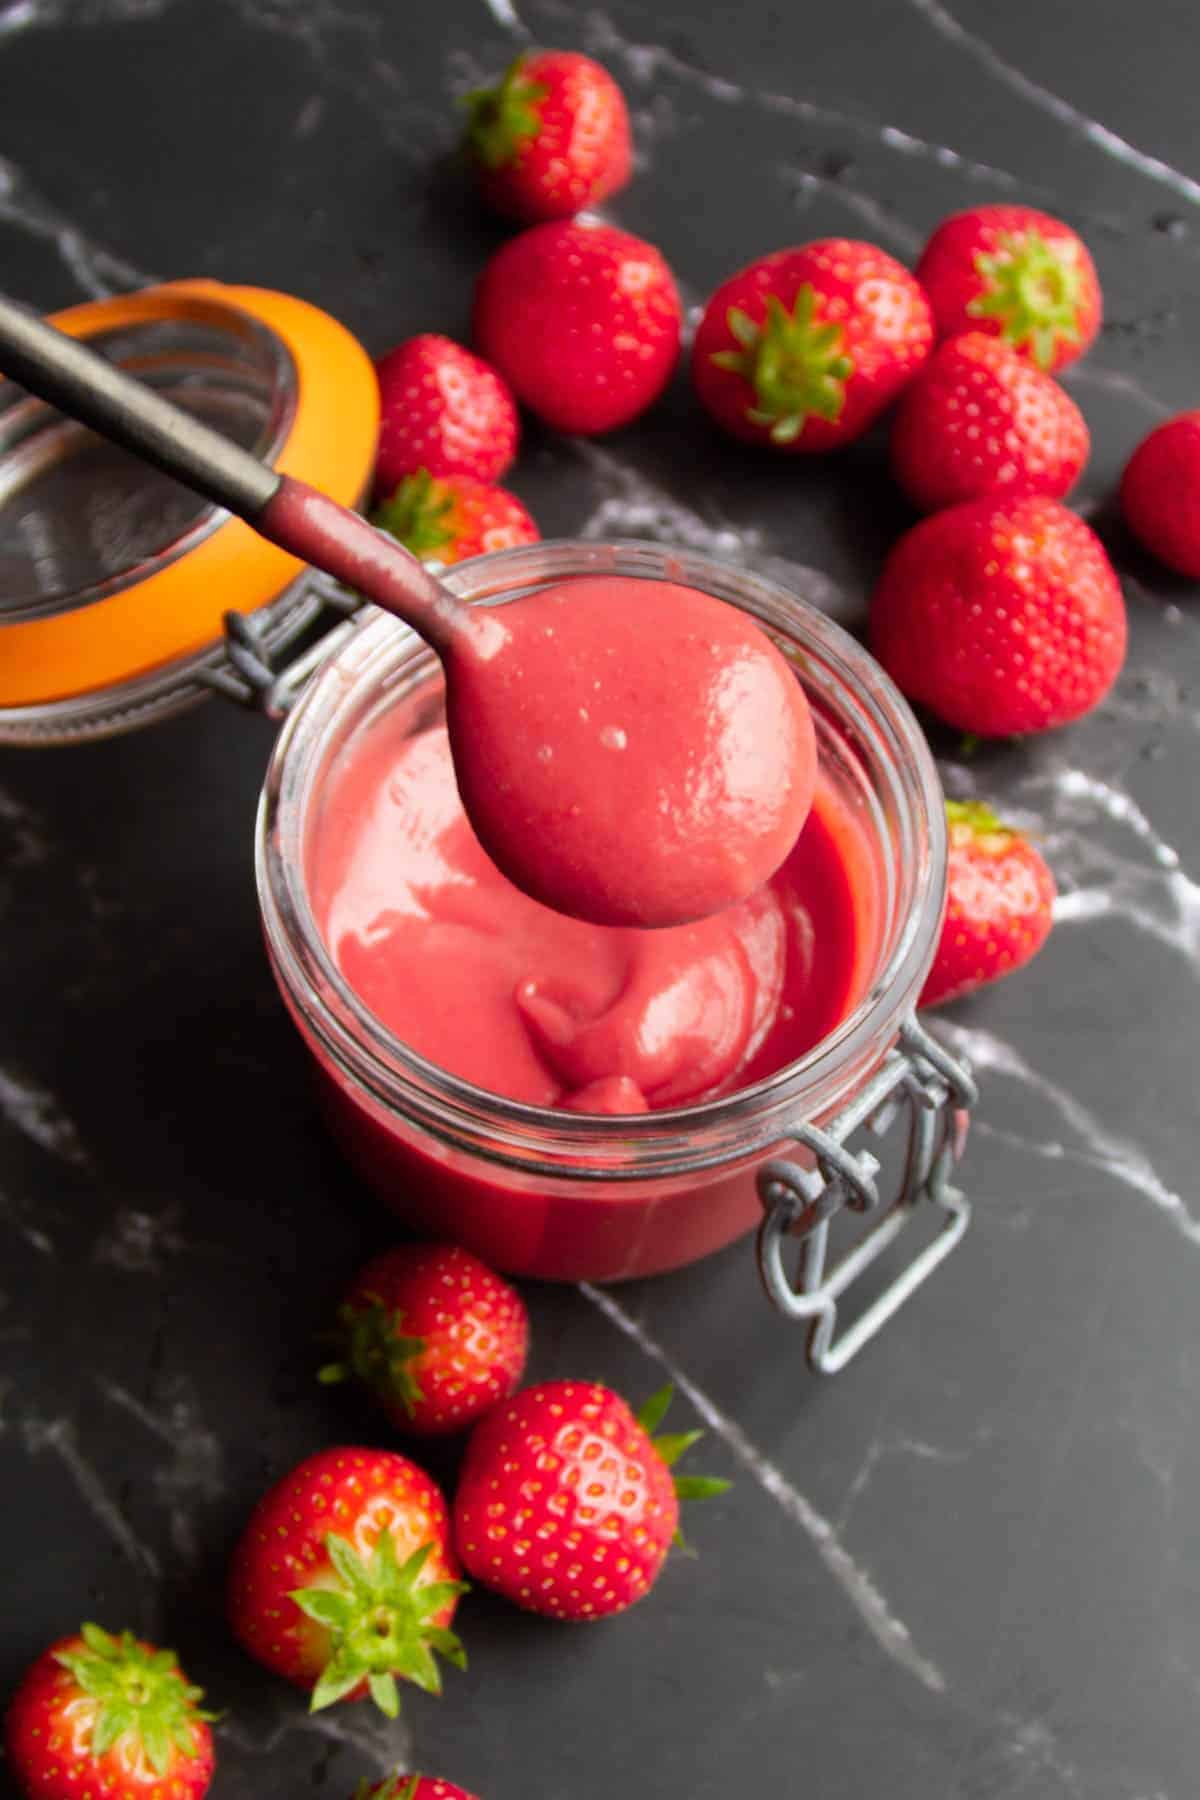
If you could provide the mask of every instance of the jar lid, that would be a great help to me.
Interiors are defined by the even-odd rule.
[[[0,380],[0,739],[30,741],[98,734],[177,708],[181,686],[199,694],[197,667],[218,658],[226,610],[260,613],[276,642],[302,628],[319,602],[304,595],[305,566],[220,509],[6,381]],[[369,482],[378,432],[378,392],[372,364],[357,340],[330,316],[304,301],[264,289],[188,280],[74,307],[51,317],[59,328],[83,340],[277,469],[319,487],[343,504],[357,505]]]

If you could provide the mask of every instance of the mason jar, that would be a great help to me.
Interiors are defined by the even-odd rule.
[[[501,607],[546,584],[602,575],[687,584],[749,613],[790,661],[810,703],[854,921],[856,970],[852,1004],[827,1035],[789,1065],[734,1092],[667,1111],[602,1117],[533,1106],[486,1091],[428,1061],[375,1018],[342,975],[317,919],[321,819],[335,770],[387,710],[390,729],[416,735],[444,718],[441,666],[420,637],[390,617],[367,607],[288,713],[268,769],[257,824],[256,874],[267,949],[279,988],[310,1054],[323,1113],[345,1154],[367,1184],[423,1235],[455,1240],[512,1274],[559,1281],[611,1282],[679,1268],[758,1228],[762,1275],[777,1305],[812,1327],[810,1354],[817,1367],[839,1368],[957,1241],[967,1222],[967,1202],[949,1180],[973,1094],[969,1076],[915,1021],[914,1008],[938,941],[947,882],[944,802],[932,757],[908,706],[881,668],[849,635],[784,585],[662,544],[550,542],[489,554],[448,570],[442,578],[464,602]],[[938,1231],[904,1262],[890,1255],[886,1281],[851,1327],[837,1331],[841,1296],[930,1200],[938,1210]],[[898,1195],[885,1210],[876,1189],[877,1157],[850,1142],[862,1128],[888,1126],[899,1114],[910,1131]],[[829,1262],[829,1221],[845,1208],[879,1216],[837,1263]],[[795,1239],[796,1271],[785,1265]]]

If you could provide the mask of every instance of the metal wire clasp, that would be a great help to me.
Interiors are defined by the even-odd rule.
[[[296,702],[308,678],[348,634],[353,616],[363,607],[362,598],[341,588],[332,578],[311,571],[307,581],[324,606],[341,616],[341,622],[332,626],[303,652],[281,667],[271,646],[266,625],[255,615],[232,611],[224,612],[224,665],[198,670],[198,678],[207,686],[239,704],[279,722]]]
[[[765,1214],[758,1236],[758,1267],[769,1298],[787,1317],[811,1322],[807,1355],[814,1370],[831,1375],[842,1370],[963,1237],[970,1218],[970,1202],[951,1182],[951,1172],[965,1144],[969,1111],[978,1093],[967,1065],[955,1059],[913,1019],[902,1027],[897,1045],[852,1101],[823,1127],[801,1124],[789,1136],[812,1155],[812,1167],[781,1157],[763,1164],[756,1179]],[[902,1112],[908,1114],[909,1132],[905,1171],[899,1195],[871,1230],[830,1268],[826,1267],[830,1220],[843,1207],[866,1214],[877,1209],[879,1161],[867,1150],[851,1151],[846,1142],[861,1125],[881,1136]],[[940,1229],[857,1319],[835,1339],[838,1303],[849,1287],[900,1235],[923,1199],[931,1201],[945,1216]],[[796,1276],[790,1279],[784,1264],[784,1245],[789,1237],[801,1240]]]

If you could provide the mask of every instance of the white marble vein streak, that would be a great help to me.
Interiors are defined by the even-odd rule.
[[[975,1070],[1010,1078],[1045,1102],[1077,1139],[1073,1145],[1016,1136],[991,1127],[985,1118],[972,1127],[982,1135],[1000,1138],[1048,1160],[1075,1161],[1107,1174],[1164,1213],[1179,1232],[1190,1244],[1200,1244],[1200,1220],[1189,1212],[1181,1195],[1168,1186],[1139,1145],[1113,1132],[1075,1096],[1032,1067],[1015,1048],[986,1030],[964,1027],[940,1017],[937,1032],[969,1059]]]
[[[586,440],[568,440],[572,452],[587,466],[601,495],[576,532],[578,536],[591,542],[633,538],[665,543],[756,571],[799,594],[811,604],[835,616],[847,609],[847,596],[828,572],[775,555],[758,527],[738,527],[714,515],[707,516],[675,498],[610,451]]]
[[[626,39],[608,16],[595,10],[586,14],[583,23],[588,51],[602,58],[618,58],[633,79],[643,86],[654,84],[665,74],[725,105],[744,105],[807,124],[827,125],[855,139],[905,157],[932,162],[984,185],[1012,190],[1020,184],[1012,172],[969,158],[952,147],[916,136],[904,130],[789,94],[750,88],[691,64],[662,45]],[[542,10],[555,19],[579,23],[577,11],[563,0],[543,0]]]
[[[229,1716],[218,1728],[218,1739],[253,1757],[268,1757],[276,1755],[282,1742],[294,1733],[323,1739],[356,1751],[379,1777],[412,1767],[414,1756],[413,1738],[404,1716],[389,1722],[371,1706],[340,1706],[313,1714],[301,1711],[293,1700],[282,1703],[287,1709],[261,1736],[252,1734],[242,1721]]]
[[[1140,806],[1122,790],[1079,769],[1057,768],[1030,785],[1048,785],[1052,789],[1054,826],[1065,840],[1055,865],[1074,884],[1061,891],[1055,907],[1055,925],[1083,923],[1114,916],[1181,956],[1193,977],[1200,976],[1200,884],[1183,869],[1178,851],[1161,836]],[[1139,860],[1132,860],[1099,841],[1094,826],[1097,816],[1125,829],[1147,854]]]
[[[650,1359],[659,1365],[729,1451],[805,1535],[881,1649],[932,1693],[943,1693],[948,1683],[940,1669],[917,1649],[907,1626],[896,1617],[870,1575],[856,1563],[832,1525],[750,1440],[741,1427],[681,1370],[663,1349],[608,1292],[583,1283],[580,1292]]]
[[[57,1099],[46,1090],[6,1069],[0,1068],[0,1118],[60,1162],[86,1168],[89,1159],[73,1122],[66,1114]]]
[[[197,1555],[200,1540],[192,1516],[193,1505],[219,1498],[225,1490],[222,1453],[218,1438],[200,1419],[196,1403],[181,1380],[176,1382],[173,1395],[160,1411],[154,1411],[118,1383],[99,1376],[96,1384],[110,1404],[127,1414],[166,1449],[166,1458],[151,1472],[153,1491],[168,1515],[173,1546],[180,1555],[190,1560]]]
[[[1110,392],[1128,399],[1138,407],[1160,418],[1168,417],[1177,409],[1148,390],[1131,375],[1096,364],[1089,358],[1087,362],[1063,372],[1067,386],[1081,385],[1090,386],[1100,391]]]
[[[529,34],[510,0],[482,0],[486,10],[502,28],[514,34],[527,38]]]
[[[66,25],[93,25],[129,22],[160,16],[174,0],[14,0],[0,11],[0,41],[28,30]]]
[[[98,1472],[80,1451],[71,1422],[62,1418],[46,1421],[30,1418],[23,1424],[22,1435],[26,1451],[33,1457],[50,1452],[61,1462],[88,1508],[138,1572],[157,1582],[160,1572],[158,1559],[152,1549],[139,1540],[119,1507],[107,1490]]]
[[[89,238],[85,233],[39,193],[20,168],[10,160],[0,156],[0,221],[51,245],[80,288],[92,298],[104,298],[114,292],[150,285],[153,278]]]
[[[784,166],[778,172],[792,189],[798,206],[803,208],[820,193],[840,204],[882,241],[889,243],[898,254],[915,259],[925,243],[925,235],[906,223],[871,195],[839,178],[823,177],[811,171]]]
[[[995,78],[1119,162],[1131,168],[1192,204],[1200,204],[1200,183],[1164,161],[1137,148],[1115,132],[1091,118],[1004,59],[986,41],[966,29],[939,0],[910,0],[910,4],[946,39],[953,42]]]

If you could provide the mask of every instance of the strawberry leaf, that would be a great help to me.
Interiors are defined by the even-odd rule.
[[[674,1396],[674,1383],[668,1383],[654,1394],[645,1402],[636,1415],[637,1422],[651,1438],[664,1418]]]
[[[660,1458],[669,1468],[703,1436],[703,1432],[697,1429],[687,1432],[675,1434],[660,1435],[653,1440]]]
[[[722,1478],[683,1475],[675,1478],[675,1491],[680,1501],[698,1500],[714,1497],[730,1490],[732,1484],[729,1480]]]
[[[328,1385],[356,1377],[388,1410],[400,1405],[411,1419],[417,1404],[424,1396],[414,1365],[428,1348],[426,1339],[402,1333],[403,1313],[385,1306],[377,1296],[368,1296],[365,1303],[348,1304],[339,1310],[336,1339],[341,1357],[318,1371],[318,1381]]]
[[[196,1751],[196,1722],[214,1717],[199,1708],[203,1690],[182,1680],[175,1653],[142,1644],[127,1630],[115,1636],[88,1622],[79,1631],[80,1645],[53,1653],[82,1693],[97,1703],[90,1728],[90,1755],[101,1758],[122,1742],[144,1757],[161,1779],[169,1773],[176,1750],[189,1758]]]
[[[400,1705],[394,1677],[406,1679],[434,1694],[441,1692],[441,1678],[434,1651],[463,1668],[466,1656],[457,1637],[435,1622],[467,1588],[457,1581],[421,1580],[434,1546],[424,1542],[400,1565],[391,1529],[381,1529],[368,1557],[362,1557],[348,1541],[330,1532],[324,1541],[331,1568],[341,1588],[313,1587],[294,1591],[290,1597],[300,1611],[324,1625],[330,1634],[330,1658],[314,1689],[311,1707],[319,1711],[364,1685],[382,1711],[392,1718]]]
[[[371,1673],[368,1678],[368,1686],[371,1697],[381,1712],[390,1720],[398,1717],[400,1706],[399,1695],[394,1676],[390,1673]]]

